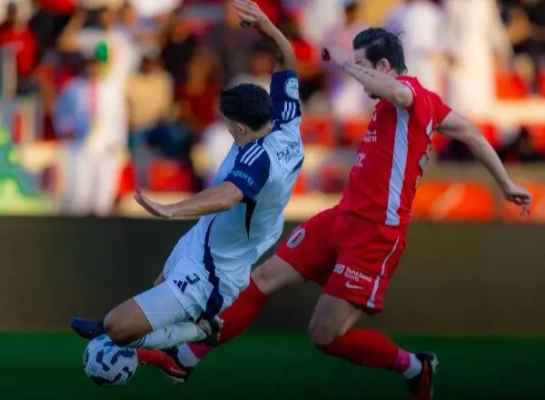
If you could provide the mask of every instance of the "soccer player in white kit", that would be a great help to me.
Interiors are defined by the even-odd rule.
[[[128,300],[111,310],[102,323],[75,319],[71,325],[81,336],[92,337],[105,332],[117,345],[141,348],[171,348],[188,340],[201,340],[207,337],[207,332],[197,323],[200,319],[209,321],[232,303],[249,282],[251,266],[280,238],[283,228],[283,213],[303,163],[303,146],[300,134],[301,108],[299,101],[299,82],[295,71],[295,57],[290,41],[267,19],[255,27],[264,35],[272,39],[280,50],[283,61],[272,77],[270,95],[263,89],[253,84],[241,84],[223,92],[220,101],[220,109],[235,142],[221,166],[211,187],[179,203],[168,205],[158,204],[138,192],[135,199],[148,211],[159,218],[200,219],[179,241],[173,250],[155,287]],[[248,4],[247,0],[236,0],[238,4]]]

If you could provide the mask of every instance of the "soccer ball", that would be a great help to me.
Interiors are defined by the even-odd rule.
[[[123,385],[127,384],[134,374],[138,366],[138,361],[135,349],[122,348],[114,344],[107,335],[102,335],[89,342],[84,352],[83,363],[85,374],[98,385]]]

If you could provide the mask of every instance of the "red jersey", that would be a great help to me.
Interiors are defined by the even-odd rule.
[[[413,94],[413,104],[407,108],[402,108],[384,100],[379,101],[375,107],[368,129],[358,150],[357,160],[350,173],[348,184],[343,193],[339,208],[355,213],[365,219],[390,226],[406,225],[410,220],[411,209],[418,181],[428,160],[431,147],[431,137],[434,130],[452,110],[437,95],[423,87],[415,77],[402,76],[396,78],[410,88]]]

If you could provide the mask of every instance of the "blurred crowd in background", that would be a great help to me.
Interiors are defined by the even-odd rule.
[[[232,143],[216,107],[222,88],[241,82],[252,82],[268,87],[276,56],[275,50],[254,31],[241,28],[229,0],[135,0],[131,1],[23,0],[0,0],[0,184],[4,178],[13,182],[0,195],[46,193],[64,213],[110,215],[118,199],[138,188],[159,192],[194,192],[205,186]],[[287,34],[296,51],[304,112],[303,135],[307,148],[307,163],[296,193],[339,193],[373,104],[358,83],[320,61],[321,46],[336,47],[350,53],[352,38],[361,30],[378,23],[399,34],[405,48],[409,74],[418,76],[427,87],[441,94],[451,105],[475,121],[506,162],[519,163],[545,161],[545,0],[256,0],[274,22]],[[436,137],[437,162],[470,162],[472,158],[463,146]]]

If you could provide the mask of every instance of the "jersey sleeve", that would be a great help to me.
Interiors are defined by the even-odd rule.
[[[254,200],[268,180],[270,173],[270,158],[264,148],[259,143],[252,143],[245,146],[239,153],[236,159],[233,169],[228,175],[225,180],[234,184],[240,189],[246,198]]]
[[[283,71],[275,72],[272,76],[270,91],[270,93],[273,105],[273,119],[276,124],[286,124],[301,116],[301,108],[299,98],[299,80],[296,74],[293,70],[285,70]]]
[[[428,91],[431,104],[432,105],[433,121],[435,127],[442,123],[443,121],[452,110],[440,97],[440,96],[433,92]]]

